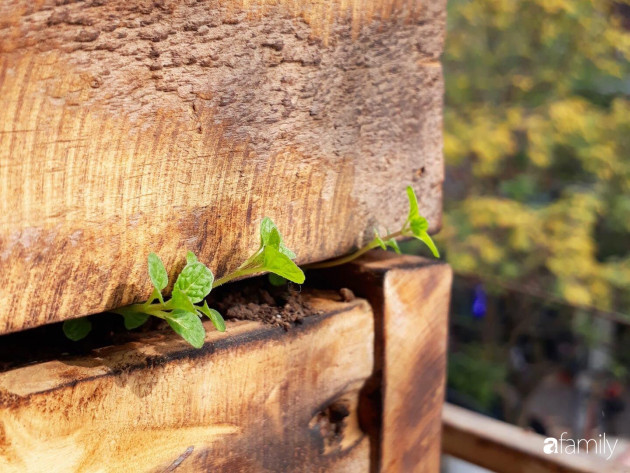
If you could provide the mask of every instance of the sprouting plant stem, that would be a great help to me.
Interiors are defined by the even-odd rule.
[[[173,309],[169,305],[170,300],[164,304],[160,303],[153,304],[151,303],[143,303],[126,306],[113,310],[112,312],[123,316],[127,315],[142,314],[146,314],[164,319],[169,315],[164,311]]]
[[[256,259],[262,254],[263,250],[262,246],[259,250],[242,263],[237,269],[237,271],[246,269],[252,267],[252,265],[256,263]],[[217,285],[213,285],[214,288]]]
[[[320,269],[332,267],[347,263],[359,257],[369,251],[380,246],[380,245],[376,237],[373,240],[355,252],[349,255],[319,263],[313,263],[302,266],[303,269]],[[403,230],[389,234],[382,238],[383,241],[399,237],[404,235],[404,230]]]
[[[214,281],[212,288],[214,289],[234,279],[239,277],[257,273],[261,272],[261,268],[257,266],[253,267],[245,267],[236,270]]]
[[[241,264],[237,269],[230,273],[220,278],[215,280],[212,286],[213,289],[222,285],[236,278],[247,275],[254,274],[261,271],[260,266],[260,262],[256,260],[258,260],[263,251],[263,248],[261,248]]]

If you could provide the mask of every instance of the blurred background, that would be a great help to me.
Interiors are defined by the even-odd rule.
[[[601,432],[630,440],[630,3],[601,0],[448,0],[448,32],[445,54],[446,105],[444,126],[446,168],[444,225],[436,241],[455,272],[451,313],[448,401],[548,436],[559,436],[564,431],[576,438],[591,438]]]

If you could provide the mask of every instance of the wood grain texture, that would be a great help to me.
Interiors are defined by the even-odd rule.
[[[443,438],[444,452],[495,472],[500,473],[616,473],[628,472],[627,468],[594,455],[583,454],[544,454],[543,449],[545,438],[533,432],[529,432],[517,427],[453,405],[445,404],[443,414],[444,425],[443,430]]]
[[[303,264],[341,254],[369,238],[375,225],[394,228],[406,212],[404,186],[413,184],[433,230],[439,226],[443,171],[441,151],[442,77],[438,59],[443,46],[445,0],[244,0],[158,1],[128,0],[59,2],[54,0],[4,0],[0,7],[0,334],[140,301],[151,293],[145,270],[146,254],[153,250],[162,256],[171,275],[181,267],[185,250],[194,250],[219,276],[238,265],[257,245],[257,226],[264,215],[274,219]]]
[[[375,370],[372,382],[375,390],[368,396],[379,408],[375,411],[378,416],[365,420],[366,429],[374,431],[376,442],[372,450],[372,472],[393,473],[435,473],[439,471],[441,450],[441,412],[445,391],[448,315],[452,277],[451,268],[446,264],[409,255],[401,256],[377,250],[345,266],[328,271],[323,271],[313,277],[333,287],[341,285],[351,288],[356,294],[369,300],[375,313]]]
[[[37,364],[0,373],[0,470],[4,473],[163,472],[319,472],[366,473],[369,469],[369,440],[358,426],[359,391],[373,370],[373,314],[365,300],[342,303],[319,297],[311,300],[313,307],[324,312],[287,331],[251,322],[229,322],[227,334],[209,330],[204,347],[196,351],[169,332],[121,346],[98,349],[92,356]]]

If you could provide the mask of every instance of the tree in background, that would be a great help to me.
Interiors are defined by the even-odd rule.
[[[445,124],[445,147],[447,179],[444,226],[438,238],[456,272],[509,282],[525,290],[549,293],[570,303],[630,314],[630,34],[627,30],[630,4],[598,0],[449,0],[449,16],[445,63],[446,97]]]

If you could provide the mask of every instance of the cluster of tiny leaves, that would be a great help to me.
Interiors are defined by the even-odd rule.
[[[396,253],[400,254],[401,252],[396,240],[395,236],[399,236],[413,237],[423,242],[430,250],[435,257],[439,258],[439,252],[428,232],[429,225],[427,220],[419,212],[419,208],[417,198],[412,187],[408,186],[406,190],[409,203],[409,211],[408,216],[400,231],[396,233],[390,234],[383,239],[375,228],[375,237],[373,241],[373,246],[378,246],[385,250],[389,248],[393,249]]]
[[[187,263],[178,277],[173,287],[170,301],[164,303],[161,292],[168,284],[168,278],[166,270],[162,262],[154,252],[149,255],[149,276],[155,288],[153,296],[148,302],[152,302],[156,295],[166,312],[164,318],[172,329],[194,347],[199,348],[203,345],[205,337],[205,330],[200,318],[206,315],[219,331],[225,331],[225,323],[219,312],[208,307],[205,297],[210,293],[214,279],[213,272],[203,264],[199,262],[193,252],[188,252],[186,257]],[[133,314],[123,314],[126,328],[132,329],[144,324],[151,314],[150,307],[145,313]],[[203,301],[203,305],[194,305]]]
[[[266,217],[262,220],[260,232],[261,238],[260,247],[252,261],[253,268],[262,272],[266,271],[286,279],[301,285],[305,281],[305,276],[303,272],[294,262],[295,254],[283,244],[281,236],[276,226],[270,218]]]
[[[409,213],[406,221],[403,227],[402,234],[405,236],[412,236],[423,242],[430,250],[433,255],[437,258],[439,258],[439,251],[428,233],[429,226],[427,221],[419,212],[418,202],[414,190],[409,185],[406,190],[409,202]],[[391,246],[398,252],[400,252],[394,240],[390,240],[384,244],[388,244]]]

